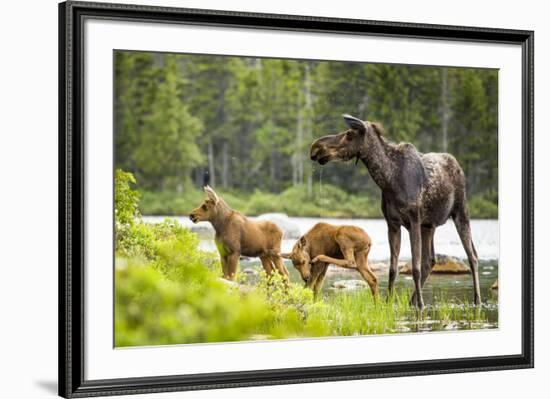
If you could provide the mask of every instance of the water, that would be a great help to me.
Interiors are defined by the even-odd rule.
[[[323,172],[323,168],[321,168],[319,172],[319,197],[321,208],[321,216],[324,216],[324,201],[322,179]]]
[[[347,219],[290,217],[289,221],[297,225],[302,235],[317,223],[321,221],[334,224],[346,224],[355,225],[365,230],[370,236],[373,243],[369,257],[370,261],[386,261],[390,257],[387,236],[387,227],[384,219]],[[499,232],[497,220],[472,220],[471,224],[473,240],[480,259],[485,260],[496,260],[499,256]],[[435,252],[464,259],[466,257],[459,237],[452,221],[448,221],[445,225],[438,227],[434,237]],[[195,225],[186,217],[169,217],[177,220],[185,227],[191,228],[201,233],[201,249],[215,251],[216,249],[213,238],[213,231],[211,225],[207,222],[200,222]],[[400,260],[410,260],[410,245],[408,231],[402,227],[401,251]],[[283,239],[282,251],[287,252],[291,249],[297,239]],[[143,221],[155,223],[164,220],[166,216],[144,216]]]
[[[488,323],[483,323],[481,328],[495,328],[498,324],[498,291],[490,288],[498,278],[499,231],[497,220],[471,220],[473,240],[480,260],[479,273],[483,309],[488,319]],[[432,274],[424,286],[423,297],[427,306],[437,306],[438,300],[443,299],[447,302],[466,303],[473,301],[473,290],[471,274]],[[382,219],[343,219],[290,217],[289,221],[298,225],[301,234],[305,233],[318,222],[322,221],[335,224],[350,224],[363,228],[371,237],[373,244],[369,257],[369,263],[379,262],[388,263],[389,251],[386,222]],[[435,252],[456,257],[466,262],[466,256],[453,223],[450,221],[436,230],[434,241]],[[341,295],[354,295],[351,291],[331,288],[334,282],[344,280],[363,280],[357,271],[331,266],[323,287],[322,296]],[[202,222],[193,226],[187,217],[178,217],[177,220],[184,226],[200,230],[201,234],[200,247],[205,250],[216,251],[210,224]],[[249,275],[252,283],[261,266],[259,259],[241,259],[241,270],[253,269]],[[400,262],[410,260],[410,248],[409,237],[406,229],[402,228],[402,238]],[[400,274],[396,281],[396,289],[413,291],[413,281],[410,275]],[[387,268],[377,272],[381,295],[386,296],[388,282],[388,273]],[[285,262],[292,282],[302,283],[300,276],[290,261]],[[416,325],[418,331],[441,329],[441,323],[431,322],[423,325]],[[282,245],[282,252],[289,252],[297,239],[284,239]],[[162,221],[165,217],[155,216],[145,216],[143,221],[152,222]],[[471,328],[471,322],[455,325],[456,329]],[[413,317],[405,323],[417,323]]]

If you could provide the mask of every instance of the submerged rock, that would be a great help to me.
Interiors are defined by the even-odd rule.
[[[369,268],[374,272],[378,273],[387,272],[389,269],[389,263],[379,262],[369,262]],[[398,266],[399,270],[406,266],[407,262],[398,262]]]
[[[257,220],[266,220],[270,221],[274,223],[283,230],[284,235],[283,236],[284,239],[293,239],[301,237],[301,231],[299,225],[291,220],[286,214],[280,213],[266,213],[268,214],[263,214],[257,217]]]
[[[436,254],[436,262],[432,270],[432,273],[447,274],[466,274],[470,273],[470,268],[462,261],[455,257],[440,254]],[[407,274],[412,274],[412,269],[411,262],[407,262],[404,266],[400,268],[400,273]]]
[[[389,268],[389,264],[388,264],[381,262],[369,263],[369,268],[374,272],[381,272],[386,270]]]
[[[242,269],[242,273],[243,273],[250,276],[254,276],[259,275],[259,270],[252,268],[244,268]]]
[[[350,290],[361,289],[369,286],[368,285],[364,280],[358,280],[352,279],[354,280],[341,280],[333,282],[331,286],[332,288]]]
[[[235,281],[231,281],[226,279],[222,277],[219,277],[218,280],[226,285],[230,287],[238,288],[239,287],[239,283]]]
[[[246,294],[252,290],[251,286],[245,284],[241,284],[235,281],[231,281],[221,277],[217,279],[231,289],[235,290],[242,294]]]

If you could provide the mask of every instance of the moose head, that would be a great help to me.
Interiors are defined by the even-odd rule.
[[[206,195],[206,197],[201,205],[192,211],[189,216],[190,220],[194,223],[198,223],[200,221],[212,221],[216,214],[216,208],[220,201],[219,197],[211,187],[207,185],[203,188]]]
[[[340,161],[344,162],[356,158],[356,164],[359,159],[363,158],[366,145],[366,137],[371,137],[373,132],[379,136],[383,133],[380,125],[361,120],[345,113],[343,117],[348,129],[340,133],[322,137],[314,141],[311,146],[310,155],[311,160],[323,165],[331,161]]]
[[[311,277],[311,260],[309,252],[309,246],[306,239],[302,236],[295,244],[292,249],[292,252],[280,254],[283,258],[291,260],[294,266],[298,271],[306,284],[308,283]]]

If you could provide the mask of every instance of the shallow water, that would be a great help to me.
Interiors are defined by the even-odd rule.
[[[305,233],[319,221],[340,225],[345,224],[355,225],[365,230],[371,238],[373,243],[369,257],[370,261],[384,261],[389,259],[389,248],[387,238],[387,226],[384,219],[346,219],[289,217],[290,221],[299,227],[301,234]],[[471,226],[473,239],[479,258],[485,260],[496,260],[499,256],[499,229],[497,220],[471,220]],[[466,255],[452,221],[448,221],[445,225],[438,227],[434,237],[435,253],[453,256],[463,259]],[[410,260],[410,245],[408,231],[402,227],[401,249],[400,260]],[[210,231],[211,227],[208,222],[200,222],[195,225],[186,217],[170,217],[177,220],[184,226],[190,228],[200,228]],[[206,250],[215,251],[216,249],[212,236],[206,236],[201,239],[201,247]],[[289,252],[296,240],[294,239],[284,239],[282,247],[283,252]],[[165,216],[144,216],[143,220],[147,222],[159,222],[165,219]]]
[[[498,278],[498,220],[473,220],[471,223],[473,239],[480,260],[479,273],[483,312],[487,320],[477,322],[433,320],[425,318],[419,321],[418,317],[411,312],[410,317],[402,321],[402,331],[428,331],[453,329],[496,328],[498,324],[498,291],[490,288]],[[471,274],[431,274],[423,290],[423,297],[428,309],[437,309],[439,302],[450,303],[466,313],[473,300],[473,288]],[[389,258],[389,248],[387,240],[387,228],[384,219],[356,219],[298,218],[290,217],[291,221],[299,226],[302,235],[320,221],[336,224],[351,224],[363,228],[371,237],[373,244],[369,258],[370,263],[380,261],[387,263]],[[436,253],[448,255],[464,260],[466,256],[452,221],[436,229],[434,245]],[[331,288],[334,282],[342,280],[363,280],[358,272],[332,267],[323,285],[323,296],[328,297],[334,295],[355,295],[354,290]],[[259,259],[241,259],[241,270],[254,269],[254,273],[249,274],[252,283],[255,278],[254,274],[262,269]],[[413,291],[412,275],[400,274],[396,281],[396,289],[400,291],[404,290]],[[411,259],[408,232],[403,228],[400,261],[405,261]],[[382,270],[378,274],[381,296],[386,296],[388,280],[388,270]],[[211,251],[217,251],[212,236],[205,235],[200,242],[201,248]],[[285,262],[291,276],[291,281],[302,284],[299,274],[289,261]],[[291,249],[296,239],[284,240],[282,249],[285,253]],[[163,221],[163,216],[147,216],[142,219],[148,222]],[[192,227],[191,222],[185,217],[176,218],[183,226]],[[198,224],[208,228],[208,224],[202,222]]]
[[[453,326],[444,325],[441,320],[422,320],[420,323],[417,317],[412,311],[407,319],[402,323],[410,328],[412,322],[419,331],[428,331],[444,329],[496,328],[498,324],[498,291],[490,288],[492,284],[498,279],[498,264],[496,260],[488,261],[480,260],[479,273],[483,312],[486,318],[476,326],[471,323],[457,321]],[[423,297],[427,308],[433,307],[437,309],[440,300],[462,309],[466,312],[466,308],[471,306],[473,302],[473,289],[472,278],[470,274],[431,274],[423,289]],[[333,295],[354,295],[357,291],[348,289],[338,289],[332,287],[333,283],[344,280],[363,280],[358,272],[332,267],[331,272],[327,273],[322,292],[323,297],[327,298]],[[411,275],[401,274],[396,279],[396,290],[400,293],[403,289],[413,293],[414,287]],[[385,297],[387,293],[388,277],[387,269],[377,273],[381,296]],[[289,261],[284,262],[290,274],[291,281],[301,285],[302,281],[299,274]],[[251,268],[257,271],[262,270],[260,263],[254,260],[243,260],[240,269],[245,270]],[[254,276],[248,278],[254,281]]]

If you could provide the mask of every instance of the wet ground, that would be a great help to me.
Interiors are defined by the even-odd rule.
[[[473,303],[473,289],[471,274],[432,274],[424,286],[423,295],[426,306],[425,314],[421,317],[412,309],[401,322],[398,332],[479,329],[498,328],[498,290],[490,288],[498,278],[498,262],[480,260],[479,271],[482,304],[480,308],[474,308]],[[358,289],[348,288],[333,288],[334,283],[338,282],[337,286],[348,286],[345,281],[350,282],[349,286],[354,286],[353,282],[363,280],[358,272],[332,267],[324,282],[322,294],[325,299],[335,295],[357,295],[358,291],[370,289],[361,284]],[[254,260],[242,260],[240,268],[247,274],[249,283],[254,284],[257,274],[261,269],[260,263]],[[396,288],[400,293],[404,290],[412,292],[414,287],[411,275],[400,274],[396,281]],[[386,269],[376,273],[378,274],[381,297],[386,297],[388,281],[388,273]],[[300,275],[288,260],[286,264],[292,282],[302,284]]]

